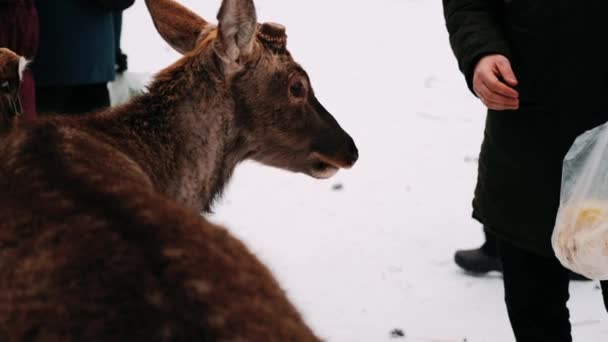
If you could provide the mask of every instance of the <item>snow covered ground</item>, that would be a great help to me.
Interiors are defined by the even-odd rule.
[[[320,181],[250,163],[239,168],[213,219],[225,224],[268,264],[314,329],[329,341],[346,342],[394,341],[390,334],[393,329],[402,329],[406,335],[404,341],[435,342],[500,342],[513,341],[503,300],[502,283],[499,274],[475,279],[464,274],[452,263],[453,253],[458,248],[478,246],[482,240],[481,229],[470,217],[470,204],[476,176],[476,160],[482,135],[484,110],[468,92],[449,48],[439,0],[311,0],[307,1],[256,0],[260,21],[275,21],[287,25],[290,51],[309,73],[319,98],[357,142],[362,157],[354,169],[339,174],[330,181]],[[131,72],[154,73],[178,57],[161,39],[154,29],[141,0],[125,13],[123,46],[129,56]],[[603,310],[600,292],[594,283],[576,283],[571,285],[572,299],[570,303],[575,342],[608,341],[608,317]],[[221,0],[180,0],[213,22]],[[333,190],[340,183],[344,189]]]

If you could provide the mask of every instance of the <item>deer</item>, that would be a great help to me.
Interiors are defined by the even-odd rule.
[[[9,49],[5,48],[0,48],[0,135],[10,130],[15,123],[16,119],[22,112],[21,104],[18,93],[20,85],[27,62],[25,58],[18,55]]]
[[[275,23],[258,23],[253,0],[222,0],[215,26],[173,0],[145,0],[156,30],[182,57],[155,76],[147,91],[123,105],[82,116],[49,116],[13,128],[0,138],[0,341],[320,341],[269,270],[245,245],[226,229],[205,218],[239,162],[249,160],[324,180],[355,164],[359,156],[354,141],[315,97],[308,75],[287,50],[286,27]]]

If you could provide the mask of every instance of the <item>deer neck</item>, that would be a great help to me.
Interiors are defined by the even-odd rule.
[[[238,163],[246,158],[247,152],[244,136],[235,125],[235,106],[229,90],[218,77],[213,77],[218,73],[212,63],[204,64],[185,59],[159,74],[147,93],[123,108],[126,118],[126,125],[133,134],[134,147],[130,152],[150,177],[157,190],[185,205],[199,211],[209,211],[214,201],[221,193]]]
[[[212,101],[205,103],[197,103],[187,98],[176,110],[171,129],[175,138],[172,147],[172,163],[175,168],[172,175],[162,175],[171,181],[165,183],[163,192],[189,207],[199,210],[209,212],[215,199],[221,195],[225,186],[231,177],[238,163],[244,159],[247,153],[242,139],[234,124],[234,115],[229,104],[225,103]],[[154,171],[161,174],[165,173],[165,168],[158,168]],[[198,112],[197,108],[205,108]]]

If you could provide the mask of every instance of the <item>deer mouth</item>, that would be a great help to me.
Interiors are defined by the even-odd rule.
[[[315,178],[322,179],[326,179],[330,178],[336,174],[340,169],[345,168],[350,168],[351,166],[346,163],[342,162],[316,152],[315,152],[310,155],[309,159],[311,160],[310,175]]]

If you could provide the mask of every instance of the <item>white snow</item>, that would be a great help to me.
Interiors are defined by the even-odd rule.
[[[286,25],[291,53],[309,72],[318,97],[354,138],[360,150],[361,160],[352,170],[340,173],[330,181],[320,181],[251,163],[240,166],[213,219],[230,227],[234,234],[243,239],[272,270],[312,327],[328,341],[349,342],[393,341],[389,333],[397,327],[406,333],[405,341],[438,342],[504,342],[513,340],[503,300],[501,275],[474,278],[462,273],[452,261],[455,249],[479,246],[482,240],[480,225],[470,218],[472,194],[476,177],[476,159],[483,133],[484,109],[469,93],[450,50],[439,1],[409,0],[312,0],[306,1],[256,0],[260,21],[274,21]],[[153,27],[142,0],[124,14],[123,48],[128,53],[131,71],[143,73],[155,72],[175,61],[178,56],[161,39]],[[570,304],[575,342],[607,341],[608,321],[596,283],[572,283]],[[220,5],[219,0],[179,0],[212,22]],[[334,184],[343,184],[343,191],[332,191]]]

